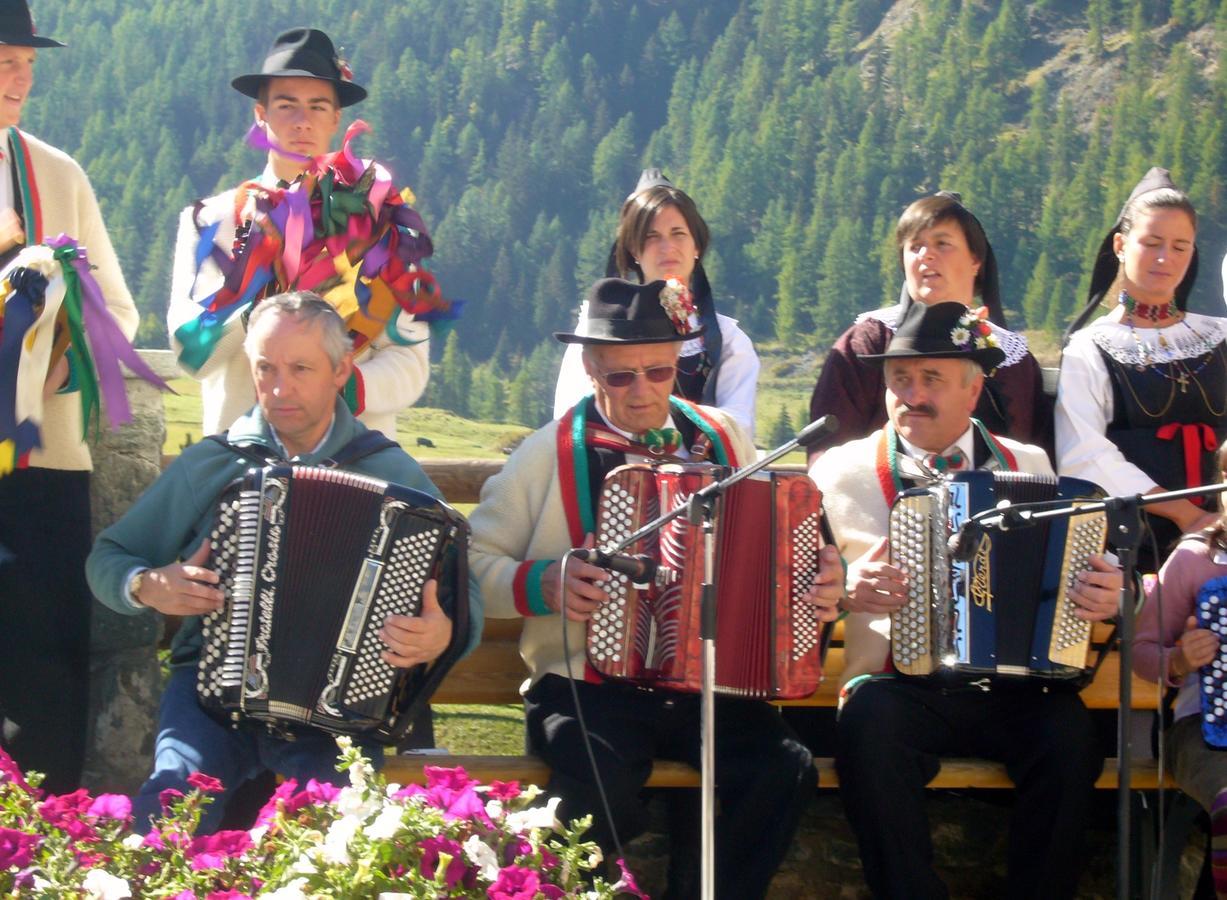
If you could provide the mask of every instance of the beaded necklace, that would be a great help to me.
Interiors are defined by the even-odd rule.
[[[1126,312],[1124,317],[1138,353],[1139,361],[1134,368],[1138,371],[1152,371],[1170,381],[1179,386],[1182,393],[1187,393],[1190,380],[1196,381],[1196,377],[1209,363],[1215,345],[1190,325],[1182,310],[1175,311],[1180,317],[1178,321],[1193,335],[1197,344],[1202,347],[1201,360],[1194,369],[1183,359],[1177,359],[1173,350],[1162,330],[1158,328],[1157,341],[1166,358],[1159,358],[1159,351],[1154,350],[1140,339],[1135,328],[1135,313],[1151,321],[1158,321],[1173,314],[1171,304],[1149,305],[1139,304],[1123,289],[1118,300]]]

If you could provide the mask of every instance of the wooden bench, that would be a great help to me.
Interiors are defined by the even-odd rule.
[[[482,643],[471,655],[454,667],[432,699],[432,706],[520,704],[519,688],[527,674],[517,649],[521,620],[490,620],[486,622]],[[390,780],[404,784],[424,781],[422,766],[463,766],[469,774],[483,782],[512,780],[543,785],[549,780],[549,768],[533,755],[486,756],[413,753],[387,758],[384,770]],[[975,759],[947,759],[930,788],[1009,788],[1013,786],[1001,764]],[[823,683],[811,698],[779,702],[780,706],[833,708],[837,703],[838,680],[844,662],[840,628],[827,656]],[[1118,709],[1119,656],[1115,651],[1108,656],[1094,681],[1081,694],[1090,709]],[[660,788],[698,787],[699,773],[688,764],[661,760],[656,762],[647,785]],[[1131,767],[1131,786],[1136,789],[1155,789],[1159,784],[1155,761],[1138,758]],[[1132,705],[1133,710],[1155,710],[1158,698],[1156,687],[1133,676]],[[838,785],[833,759],[824,756],[815,760],[822,789]],[[1108,790],[1118,786],[1117,760],[1109,758],[1096,785]],[[1093,637],[1098,642],[1105,641],[1111,627],[1097,624]]]

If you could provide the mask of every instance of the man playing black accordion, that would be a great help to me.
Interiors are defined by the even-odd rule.
[[[332,735],[305,728],[288,740],[261,727],[231,728],[205,711],[197,700],[197,667],[202,641],[201,617],[223,606],[218,574],[208,567],[210,537],[223,490],[259,459],[312,466],[349,456],[348,471],[395,483],[438,497],[439,493],[415,461],[398,446],[379,436],[373,443],[380,448],[356,459],[348,450],[371,433],[354,418],[338,393],[349,377],[353,361],[344,324],[331,305],[314,294],[299,292],[267,298],[251,315],[245,342],[259,403],[227,430],[224,441],[204,440],[186,449],[119,521],[100,534],[88,560],[87,573],[94,594],[111,609],[134,615],[150,610],[186,617],[174,639],[171,657],[172,673],[162,701],[153,772],[133,803],[136,822],[144,827],[160,808],[159,794],[167,789],[188,790],[188,776],[198,771],[221,780],[227,792],[267,769],[300,780],[336,781],[337,747]],[[383,661],[400,670],[435,660],[452,641],[451,598],[429,580],[423,592],[421,616],[388,616],[380,632]],[[476,590],[469,593],[469,649],[479,640],[482,619]],[[203,829],[216,829],[224,806],[224,795],[204,811]],[[383,754],[378,746],[365,746],[376,765]]]
[[[885,367],[887,426],[868,436],[830,450],[811,467],[840,550],[849,563],[845,597],[845,699],[839,716],[837,765],[845,808],[857,837],[866,880],[875,898],[924,898],[948,896],[933,868],[930,831],[924,808],[924,785],[937,774],[942,756],[979,756],[1004,763],[1018,790],[1009,844],[1007,896],[1023,898],[1073,897],[1080,870],[1080,845],[1095,780],[1103,765],[1088,713],[1075,691],[1049,689],[1031,680],[977,679],[978,683],[936,682],[899,676],[891,659],[891,616],[908,602],[909,574],[888,555],[888,517],[895,498],[908,488],[938,483],[942,475],[962,469],[1007,470],[1052,477],[1052,469],[1043,449],[992,435],[971,416],[987,373],[1004,358],[987,327],[961,304],[912,305],[879,361]],[[1070,597],[1078,620],[1104,620],[1115,614],[1122,575],[1098,554],[1089,556],[1089,568],[1075,575]],[[995,560],[997,566],[1038,567],[1043,559]]]
[[[643,285],[610,278],[596,283],[587,296],[589,319],[586,334],[556,333],[563,342],[583,344],[584,367],[595,393],[525,439],[500,473],[486,483],[472,517],[472,566],[491,616],[524,619],[520,650],[530,674],[523,688],[529,748],[551,766],[548,792],[562,798],[558,814],[563,821],[593,814],[593,836],[609,854],[614,838],[584,746],[572,691],[577,693],[618,838],[625,841],[644,829],[646,811],[640,795],[656,757],[700,764],[699,696],[600,679],[585,660],[587,622],[609,598],[601,586],[610,573],[572,558],[560,590],[561,559],[571,547],[589,546],[596,528],[595,508],[605,474],[624,463],[650,459],[691,460],[705,454],[714,462],[735,466],[753,461],[755,451],[746,433],[724,412],[670,398],[679,346],[690,334],[680,332],[662,305],[663,280]],[[716,783],[721,812],[716,825],[716,879],[721,897],[762,897],[787,847],[816,778],[811,756],[771,706],[759,700],[716,697]],[[680,812],[671,825],[673,844],[667,896],[698,895],[698,822],[682,827]],[[832,548],[808,598],[832,618],[843,574]]]

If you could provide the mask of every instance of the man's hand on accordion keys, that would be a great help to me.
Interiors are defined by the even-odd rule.
[[[609,574],[606,570],[572,557],[568,561],[562,599],[559,595],[559,585],[561,570],[561,561],[555,561],[544,570],[541,580],[542,599],[548,608],[556,613],[562,612],[565,604],[565,616],[572,621],[586,622],[600,605],[608,599],[606,592],[594,583],[608,579]],[[587,534],[582,546],[587,550],[595,546],[594,534]]]
[[[907,599],[907,576],[904,570],[884,561],[889,541],[884,535],[873,547],[849,565],[846,580],[846,591],[843,605],[849,612],[863,612],[878,615],[890,614],[904,605]]]
[[[1119,607],[1119,595],[1124,580],[1120,568],[1100,555],[1092,555],[1088,557],[1090,568],[1079,573],[1074,587],[1069,595],[1078,608],[1073,612],[1076,617],[1090,621],[1103,621],[1116,615]]]
[[[452,622],[438,602],[436,579],[429,579],[424,583],[421,614],[417,616],[388,615],[379,636],[389,648],[381,653],[382,659],[390,665],[400,668],[410,668],[419,664],[433,662],[447,649],[452,633]]]
[[[819,568],[813,584],[801,600],[816,607],[817,618],[824,623],[834,621],[840,614],[839,604],[845,593],[845,574],[838,548],[833,545],[826,545],[819,552]]]
[[[184,561],[144,571],[135,598],[140,604],[169,615],[199,615],[219,609],[224,603],[224,593],[216,586],[220,578],[215,571],[202,567],[210,555],[210,541],[206,538],[195,552]]]

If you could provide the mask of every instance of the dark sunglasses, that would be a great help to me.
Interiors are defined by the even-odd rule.
[[[598,372],[597,376],[607,387],[616,388],[630,387],[638,375],[643,375],[649,382],[662,383],[673,380],[676,372],[676,365],[663,365],[648,368],[644,370],[621,370],[604,373]]]

